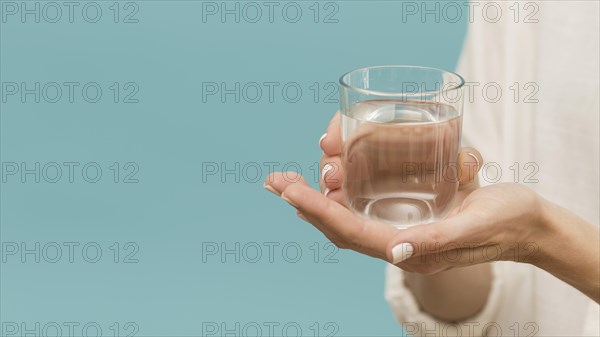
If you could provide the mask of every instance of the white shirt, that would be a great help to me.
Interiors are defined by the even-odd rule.
[[[486,162],[495,162],[481,176],[483,184],[496,182],[495,170],[499,167],[502,174],[499,181],[524,183],[545,198],[574,212],[592,224],[599,225],[600,183],[599,175],[600,161],[600,14],[599,1],[559,1],[517,2],[521,9],[519,21],[515,23],[514,1],[494,2],[502,6],[503,16],[497,23],[488,22],[480,16],[473,16],[457,72],[468,82],[479,82],[479,86],[472,85],[475,94],[466,96],[463,123],[463,144],[479,149]],[[485,336],[485,329],[493,336],[600,336],[600,312],[598,304],[567,284],[546,272],[531,265],[509,262],[495,262],[493,266],[493,284],[486,305],[477,316],[452,326],[437,321],[421,310],[411,292],[404,287],[402,270],[390,265],[387,271],[385,296],[405,330],[417,336]],[[502,97],[495,103],[495,87],[501,87]],[[537,19],[537,23],[525,23],[525,16],[534,12],[529,21]],[[487,83],[488,94],[485,99],[481,90]],[[534,7],[524,8],[527,3],[534,3]]]

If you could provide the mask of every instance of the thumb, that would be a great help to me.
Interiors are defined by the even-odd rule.
[[[387,254],[388,258],[393,264],[397,264],[410,258],[430,254],[440,253],[449,250],[463,248],[464,244],[462,239],[470,235],[464,231],[471,231],[465,228],[464,224],[470,223],[470,215],[466,212],[462,212],[442,221],[428,224],[418,225],[402,230],[389,241],[387,248]]]

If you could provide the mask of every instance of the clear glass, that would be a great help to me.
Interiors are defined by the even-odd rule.
[[[452,207],[459,183],[460,170],[457,164],[461,137],[464,79],[458,74],[434,68],[393,65],[363,68],[349,72],[340,78],[341,129],[343,145],[342,150],[342,163],[344,175],[343,190],[348,205],[355,213],[368,218],[386,222],[399,228],[436,221],[446,216]]]

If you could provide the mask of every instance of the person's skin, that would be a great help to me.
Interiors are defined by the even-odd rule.
[[[491,275],[489,261],[511,261],[532,264],[545,270],[576,288],[600,304],[600,230],[569,211],[545,200],[528,188],[521,185],[504,183],[479,188],[476,172],[483,162],[479,152],[471,148],[463,149],[459,156],[459,165],[468,173],[460,176],[460,189],[455,208],[444,220],[400,230],[384,223],[359,217],[346,207],[342,189],[343,173],[340,156],[342,149],[338,114],[336,114],[320,144],[324,152],[321,162],[322,169],[327,163],[337,168],[324,174],[320,192],[311,188],[302,177],[295,178],[294,173],[275,172],[266,179],[265,188],[280,196],[297,210],[297,215],[317,228],[339,248],[349,249],[390,262],[408,272],[405,281],[425,311],[441,319],[452,321],[467,318],[477,313],[484,306],[490,287]]]

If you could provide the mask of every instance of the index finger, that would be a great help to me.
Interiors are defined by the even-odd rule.
[[[304,184],[289,184],[282,193],[282,198],[298,209],[318,230],[332,234],[338,241],[333,241],[338,247],[351,249],[373,257],[379,258],[387,261],[386,248],[393,236],[399,232],[395,227],[379,222],[361,219],[343,206]]]
[[[325,153],[329,156],[337,156],[341,154],[341,143],[342,145],[340,126],[340,112],[338,111],[334,116],[331,121],[328,127],[326,132],[320,141],[320,146]]]

